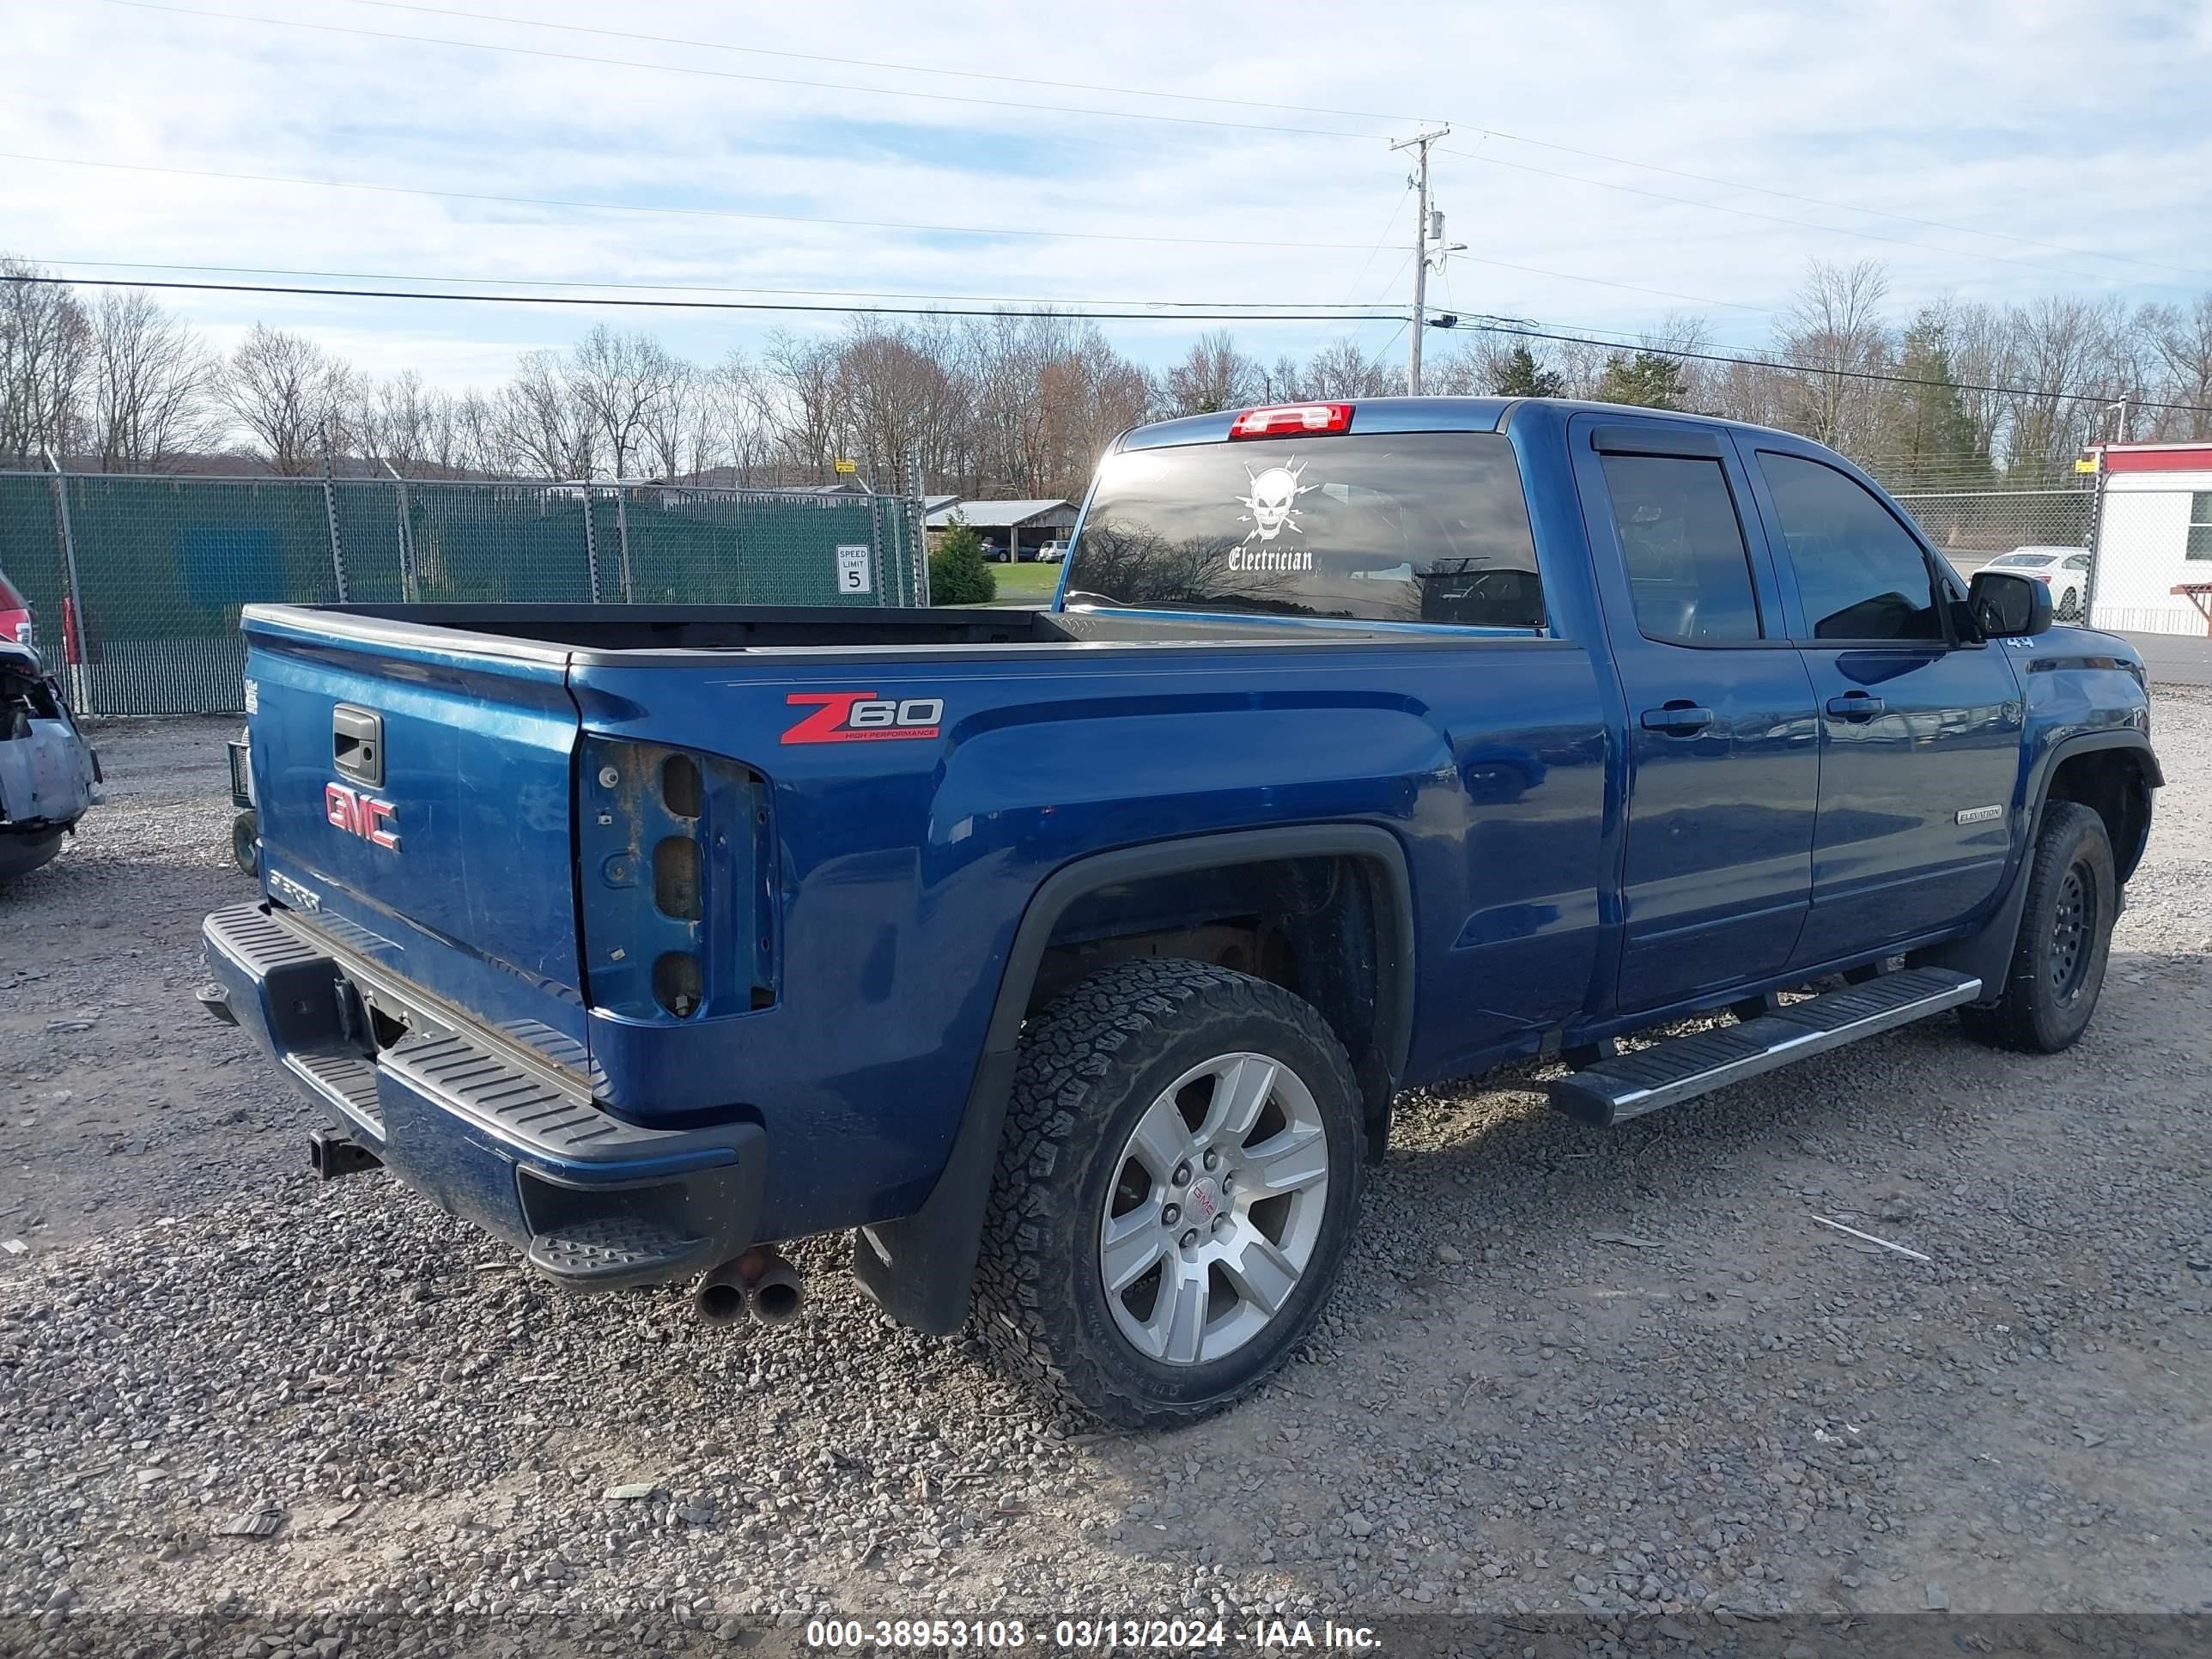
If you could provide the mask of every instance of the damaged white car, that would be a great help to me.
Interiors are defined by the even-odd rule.
[[[0,641],[0,884],[28,872],[50,861],[87,810],[100,801],[102,776],[97,754],[76,726],[57,681],[46,673],[37,654],[27,647]]]

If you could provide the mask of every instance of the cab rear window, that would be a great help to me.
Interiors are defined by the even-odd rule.
[[[1510,442],[1499,434],[1457,433],[1303,436],[1133,451],[1108,458],[1072,551],[1065,602],[1176,611],[1245,612],[1370,622],[1425,623],[1540,631],[1547,617],[1524,495]]]

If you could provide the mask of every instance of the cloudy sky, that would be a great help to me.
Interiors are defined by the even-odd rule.
[[[1259,3],[919,6],[863,0],[801,6],[564,0],[225,0],[156,5],[112,0],[0,0],[8,94],[0,109],[0,249],[83,276],[343,283],[335,276],[234,276],[186,266],[340,274],[353,286],[619,283],[808,292],[696,294],[699,298],[844,303],[851,294],[1108,302],[1405,304],[1413,213],[1393,139],[1447,121],[1434,185],[1459,253],[1431,288],[1437,302],[1573,329],[1632,332],[1689,312],[1724,345],[1763,343],[1809,258],[1885,260],[1900,311],[1942,293],[2002,301],[2063,290],[2140,300],[2185,298],[2212,286],[2212,6],[2191,3],[1699,4],[1600,0],[1561,4]],[[413,366],[448,386],[500,377],[520,349],[566,343],[599,319],[649,327],[705,359],[775,327],[835,328],[837,317],[180,293],[169,300],[225,342],[257,318],[305,330],[371,370]],[[1177,355],[1201,325],[1160,313],[1107,325],[1122,347],[1152,362]],[[1303,353],[1346,329],[1322,322],[1235,324],[1248,350]],[[1370,351],[1403,350],[1401,326],[1388,319],[1355,325]]]

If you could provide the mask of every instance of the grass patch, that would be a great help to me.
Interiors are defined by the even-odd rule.
[[[997,583],[995,604],[1037,604],[1049,602],[1057,591],[1063,566],[1059,564],[1029,563],[994,564],[988,566]]]

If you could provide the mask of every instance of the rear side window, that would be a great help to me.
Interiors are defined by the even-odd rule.
[[[1713,459],[1605,453],[1601,462],[1641,633],[1654,640],[1687,644],[1739,641],[1760,638],[1760,623],[1742,531],[1722,465]]]
[[[1875,495],[1848,476],[1820,462],[1763,451],[1759,461],[1777,511],[1808,621],[1816,639],[1861,641],[1942,639],[1929,562],[1916,543]]]
[[[1070,558],[1067,602],[1196,611],[1231,611],[1377,622],[1428,623],[1541,630],[1547,619],[1530,525],[1517,468],[1508,441],[1498,434],[1458,433],[1357,434],[1284,438],[1133,451],[1110,457],[1103,468]]]

